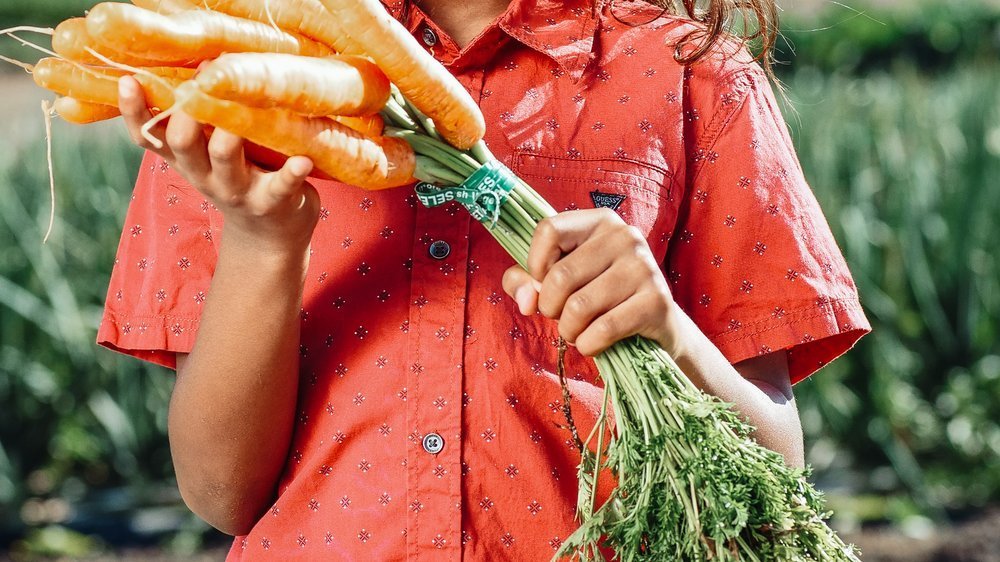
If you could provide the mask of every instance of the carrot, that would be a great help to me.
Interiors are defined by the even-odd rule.
[[[196,79],[201,90],[211,96],[259,108],[282,107],[304,115],[319,116],[337,115],[346,116],[357,116],[376,113],[382,109],[391,94],[388,78],[373,63],[360,57],[334,56],[323,58],[309,58],[277,53],[237,53],[224,54],[201,69]]]
[[[118,79],[129,72],[113,68],[83,65],[52,57],[40,60],[33,68],[33,80],[40,86],[63,96],[69,96],[80,101],[114,106],[118,105]],[[135,76],[146,92],[147,98],[154,108],[166,109],[173,105],[174,99],[172,88],[193,76],[194,71],[190,69],[168,67],[143,69],[150,74],[139,74]]]
[[[199,9],[202,5],[186,0],[131,0],[132,4],[139,7],[162,14],[170,14],[182,11]]]
[[[316,40],[332,48],[338,53],[359,55],[363,53],[359,46],[345,32],[340,22],[330,14],[318,0],[198,0],[204,7],[219,12],[264,23],[273,24],[283,29],[298,33]]]
[[[485,122],[476,104],[460,84],[412,39],[408,32],[387,14],[377,0],[362,2],[354,6],[355,0],[274,0],[267,2],[260,0],[199,0],[205,7],[220,12],[262,22],[272,22],[279,27],[313,38],[342,54],[370,56],[421,112],[433,119],[444,137],[461,148],[475,144],[485,132]],[[348,18],[330,6],[342,7],[349,12],[364,12]],[[370,28],[368,32],[359,34],[353,29],[359,25]]]
[[[196,82],[190,81],[178,87],[175,93],[179,108],[200,122],[224,129],[254,143],[287,155],[303,155],[311,158],[318,169],[343,182],[370,190],[384,189],[412,183],[416,157],[408,144],[400,139],[382,137],[374,138],[364,136],[330,119],[302,116],[281,108],[253,108],[229,101],[216,99],[201,92]]]
[[[330,118],[347,127],[369,137],[378,137],[382,135],[384,128],[384,122],[381,116],[376,114],[357,117],[343,116],[329,116]]]
[[[347,33],[358,47],[378,65],[407,98],[422,112],[432,119],[441,135],[458,149],[467,149],[482,139],[485,132],[485,121],[476,103],[460,83],[418,43],[402,25],[388,14],[380,0],[320,0],[339,23],[340,30]]]
[[[63,96],[56,99],[54,103],[54,108],[58,115],[66,121],[71,123],[80,124],[87,124],[107,120],[120,116],[119,108],[115,106],[86,102],[70,97]]]
[[[87,16],[87,31],[96,41],[115,50],[167,62],[212,59],[225,52],[274,52],[296,54],[307,56],[323,56],[333,54],[331,49],[310,39],[278,30],[262,23],[238,18],[206,10],[193,10],[164,15],[129,4],[105,2],[93,7]]]
[[[89,48],[101,54],[118,62],[132,66],[157,66],[164,63],[151,59],[116,51],[96,42],[87,32],[86,18],[71,18],[62,22],[55,28],[52,40],[53,51],[69,60],[87,64],[101,64],[100,60],[87,50]],[[199,61],[193,60],[185,61],[179,59],[176,63],[180,66],[196,66]]]

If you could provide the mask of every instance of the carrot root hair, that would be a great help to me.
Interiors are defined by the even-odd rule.
[[[143,138],[157,149],[163,149],[163,142],[151,133],[152,128],[169,118],[170,116],[179,111],[183,104],[192,96],[188,95],[184,97],[175,99],[174,105],[152,117],[141,127],[140,132]]]
[[[22,38],[15,34],[18,28],[12,28],[5,30],[0,30],[0,35],[5,35],[14,39],[19,42],[23,46],[28,47],[43,53],[49,56],[59,57],[59,55],[50,50]],[[29,28],[27,29],[47,29],[45,28]],[[20,26],[24,28],[28,26]]]
[[[265,14],[270,24],[275,30],[282,31],[274,19],[271,11],[270,4],[270,0],[264,0],[264,8]]]
[[[54,228],[56,201],[53,160],[52,153],[52,127],[51,127],[53,107],[51,103],[47,100],[42,100],[41,105],[44,117],[46,148],[46,154],[49,178],[50,204],[50,212],[48,225],[42,243],[46,244]]]
[[[34,69],[33,65],[15,59],[0,55],[0,60],[4,61],[19,67],[23,69],[29,73],[32,73]]]
[[[47,28],[31,26],[17,26],[0,30],[0,34],[9,35],[18,32],[29,32],[50,35],[54,33],[54,28]]]
[[[105,57],[88,47],[87,51],[109,66],[147,77],[165,88],[172,90],[174,86],[161,77],[149,71],[116,62]],[[151,131],[153,127],[167,118],[176,111],[177,104],[175,99],[175,104],[169,108],[161,112],[145,123],[143,125],[140,130],[142,136],[156,148],[161,150],[163,143],[158,139],[152,135]]]

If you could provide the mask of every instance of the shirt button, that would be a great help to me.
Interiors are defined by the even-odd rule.
[[[435,259],[442,260],[448,257],[450,253],[450,245],[446,242],[442,240],[439,240],[432,243],[429,248],[429,255]]]
[[[424,44],[428,47],[434,47],[438,42],[438,38],[435,32],[429,27],[425,27],[421,34],[421,38]]]
[[[425,451],[431,454],[437,454],[443,450],[444,444],[443,438],[438,433],[430,433],[425,435],[422,441],[422,444]]]

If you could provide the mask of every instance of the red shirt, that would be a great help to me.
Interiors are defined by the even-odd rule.
[[[564,424],[556,367],[556,324],[540,317],[523,318],[501,288],[501,274],[512,262],[490,235],[455,204],[435,209],[422,208],[408,187],[375,193],[320,180],[322,209],[303,297],[299,413],[277,501],[246,537],[237,537],[229,559],[460,560],[547,560],[574,528],[577,454]],[[718,56],[685,69],[673,61],[673,46],[692,27],[645,4],[618,2],[594,15],[586,0],[514,0],[501,18],[463,51],[415,7],[404,22],[453,72],[484,109],[492,151],[560,210],[610,206],[643,232],[669,280],[676,300],[733,363],[770,351],[787,350],[794,383],[848,349],[868,328],[847,268],[805,180],[763,71],[744,55]],[[98,339],[102,344],[171,367],[175,353],[192,350],[221,235],[219,213],[157,157],[146,156],[130,207]],[[594,423],[602,392],[593,362],[570,351],[567,357],[575,418],[582,431]]]

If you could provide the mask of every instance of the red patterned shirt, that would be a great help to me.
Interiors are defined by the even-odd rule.
[[[573,530],[578,456],[561,413],[563,396],[555,373],[557,326],[540,317],[523,318],[501,288],[501,274],[513,262],[478,223],[457,205],[423,209],[409,188],[370,193],[332,182],[317,181],[323,206],[314,237],[302,308],[301,371],[297,423],[275,502],[247,536],[235,539],[229,560],[547,560]],[[643,232],[669,280],[675,299],[733,363],[770,351],[787,350],[793,382],[797,382],[849,348],[869,328],[848,270],[803,176],[764,73],[744,55],[717,56],[685,69],[673,60],[674,46],[692,27],[645,4],[618,2],[594,14],[587,0],[514,0],[506,12],[463,51],[415,7],[404,16],[408,28],[453,72],[483,108],[491,150],[560,210],[610,206]],[[101,344],[171,367],[176,353],[191,351],[214,268],[221,233],[218,211],[156,156],[146,156],[130,207],[99,335]],[[583,432],[594,422],[602,392],[593,362],[570,352],[567,365],[576,421]]]

